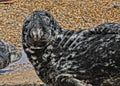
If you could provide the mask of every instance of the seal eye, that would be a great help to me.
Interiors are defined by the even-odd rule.
[[[24,25],[26,26],[31,22],[27,20]]]
[[[49,25],[50,23],[50,18],[46,16],[42,16],[42,20],[43,20],[45,24]]]

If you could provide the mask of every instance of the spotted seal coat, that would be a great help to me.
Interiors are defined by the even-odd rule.
[[[96,26],[90,29],[80,30],[67,30],[62,28],[51,14],[46,11],[42,10],[38,10],[33,12],[25,18],[23,25],[22,38],[24,51],[25,51],[28,57],[30,62],[32,63],[39,78],[49,86],[101,86],[104,81],[110,78],[115,76],[119,76],[120,70],[120,24],[118,23],[104,23]]]
[[[2,69],[6,67],[11,63],[18,61],[21,57],[21,52],[20,52],[15,48],[16,47],[12,45],[7,43],[0,39],[0,69]]]

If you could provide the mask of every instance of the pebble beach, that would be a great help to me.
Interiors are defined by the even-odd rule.
[[[0,85],[9,84],[9,85],[26,84],[39,84],[43,82],[37,77],[37,76],[32,66],[25,55],[25,54],[22,50],[22,39],[21,41],[22,35],[21,37],[22,31],[22,25],[23,21],[27,15],[36,10],[45,10],[50,12],[56,19],[63,28],[68,29],[76,29],[74,30],[83,29],[88,29],[93,27],[99,24],[107,22],[120,22],[120,0],[8,0],[8,2],[0,2],[0,39],[3,39],[4,41],[9,43],[15,46],[21,51],[23,52],[22,59],[19,61],[9,65],[9,66],[4,69],[0,70]]]

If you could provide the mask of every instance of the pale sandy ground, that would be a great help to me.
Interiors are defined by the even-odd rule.
[[[0,38],[5,40],[5,41],[15,45],[17,48],[22,49],[21,46],[21,39],[22,23],[25,17],[30,13],[35,10],[42,9],[46,10],[52,13],[53,15],[58,21],[62,27],[72,29],[83,29],[92,27],[95,25],[106,22],[120,22],[120,0],[15,0],[15,2],[9,4],[5,3],[7,4],[0,3]],[[38,83],[38,84],[41,82],[36,75],[33,68],[31,67],[26,67],[24,66],[28,63],[24,63],[10,68],[19,67],[21,67],[26,70],[6,73],[0,74],[0,85],[3,84],[29,84]]]

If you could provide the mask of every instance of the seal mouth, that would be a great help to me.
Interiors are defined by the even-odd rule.
[[[27,45],[32,46],[44,46],[49,40],[49,36],[43,36],[45,35],[36,37],[31,37],[30,35],[26,35],[26,40],[25,38]]]

